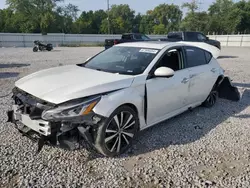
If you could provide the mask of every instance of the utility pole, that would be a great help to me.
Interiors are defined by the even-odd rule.
[[[107,4],[108,12],[108,34],[110,34],[110,24],[109,11],[109,0],[107,0]]]
[[[201,12],[201,5],[203,4],[202,0],[198,0],[198,11]]]

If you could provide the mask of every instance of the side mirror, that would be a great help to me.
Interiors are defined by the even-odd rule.
[[[172,68],[164,67],[160,67],[156,69],[154,73],[155,77],[164,77],[168,78],[174,76],[174,70],[170,69]]]

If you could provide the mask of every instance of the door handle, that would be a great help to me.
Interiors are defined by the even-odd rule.
[[[186,83],[190,80],[188,78],[184,78],[181,82],[185,84]]]
[[[211,71],[212,72],[214,73],[218,70],[216,68],[212,68]]]

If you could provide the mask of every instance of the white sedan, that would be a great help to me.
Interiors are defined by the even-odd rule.
[[[238,89],[230,85],[230,80],[224,77],[223,70],[211,53],[203,49],[185,44],[170,42],[158,42],[143,42],[119,44],[88,59],[82,64],[62,66],[40,71],[27,76],[17,81],[13,90],[13,99],[15,103],[12,110],[8,111],[8,121],[14,123],[19,131],[33,139],[38,140],[38,150],[40,151],[44,143],[75,149],[75,143],[84,138],[90,143],[101,153],[106,156],[114,156],[126,152],[137,132],[200,105],[212,107],[215,103],[218,96],[234,100],[239,100]],[[220,93],[220,85],[225,80],[223,87],[229,89],[232,95]]]

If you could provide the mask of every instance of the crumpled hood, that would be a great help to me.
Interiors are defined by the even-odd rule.
[[[122,75],[111,73],[103,72],[74,65],[69,65],[65,66],[62,66],[39,71],[22,78],[15,83],[15,86],[28,93],[36,97],[47,101],[52,103],[57,104],[73,99],[84,97],[96,94],[110,91],[123,88],[129,87],[132,83],[134,77],[130,75]]]

